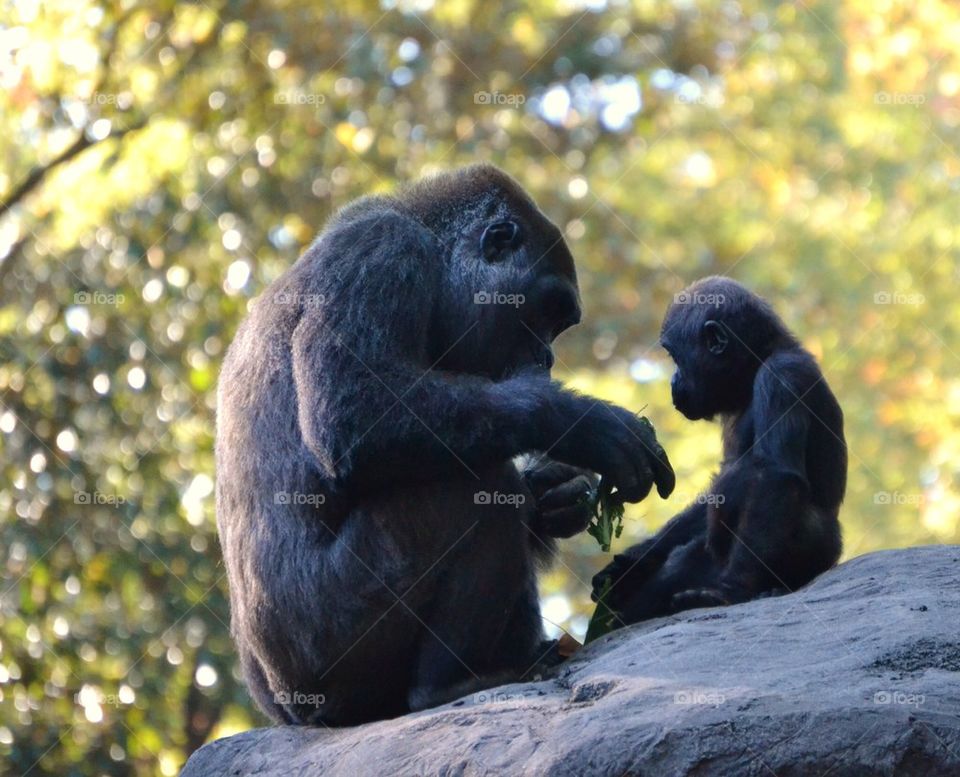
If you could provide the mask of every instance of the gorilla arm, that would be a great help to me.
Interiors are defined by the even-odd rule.
[[[428,362],[431,309],[439,295],[443,262],[438,243],[427,230],[403,214],[387,210],[343,225],[316,244],[301,277],[308,283],[303,292],[323,295],[322,273],[337,273],[336,288],[350,299],[338,299],[336,305],[305,306],[291,343],[301,436],[326,477],[342,487],[374,487],[411,478],[470,471],[530,450],[550,450],[550,456],[609,476],[626,500],[636,501],[646,496],[655,481],[661,494],[671,493],[674,474],[653,433],[630,412],[611,404],[565,391],[543,374],[522,373],[499,382],[472,375],[435,371]],[[463,288],[464,306],[472,302],[473,289]]]
[[[772,570],[785,568],[782,558],[798,546],[798,538],[811,506],[805,459],[812,411],[803,400],[821,376],[815,365],[794,352],[783,352],[768,359],[758,372],[755,382],[751,410],[754,420],[754,443],[746,458],[718,479],[716,492],[726,495],[725,480],[733,488],[729,503],[710,507],[711,516],[728,510],[730,521],[710,521],[708,546],[729,548],[729,560],[718,582],[723,601],[730,602],[744,601],[768,590],[789,587]]]

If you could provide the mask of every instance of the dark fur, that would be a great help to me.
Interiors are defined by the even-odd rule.
[[[581,317],[574,262],[560,234],[512,179],[491,166],[477,166],[419,183],[394,197],[366,197],[340,212],[300,260],[262,295],[239,330],[224,363],[220,379],[216,452],[218,523],[231,592],[232,626],[246,679],[258,704],[278,722],[340,725],[393,716],[505,678],[516,679],[555,657],[543,643],[534,565],[551,554],[553,538],[582,531],[590,515],[581,497],[593,482],[578,466],[603,475],[631,502],[645,497],[654,482],[665,496],[674,486],[669,463],[652,434],[627,410],[564,390],[549,379],[552,339]],[[520,241],[490,257],[485,228],[506,220],[519,227]],[[524,294],[523,305],[474,305],[475,293]],[[476,504],[477,492],[523,495],[524,504]],[[526,451],[549,451],[522,472],[511,459]],[[312,502],[276,499],[278,493],[315,495]]]
[[[690,419],[721,417],[725,458],[709,490],[669,522],[655,536],[624,551],[594,578],[594,599],[608,581],[614,586],[606,601],[630,623],[695,607],[739,602],[760,596],[795,590],[835,564],[842,550],[838,514],[846,486],[847,456],[841,409],[812,356],[803,348],[767,303],[731,279],[714,276],[695,283],[669,308],[660,340],[678,366],[672,382],[674,406]]]

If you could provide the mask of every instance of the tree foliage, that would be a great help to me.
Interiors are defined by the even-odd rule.
[[[561,340],[557,373],[570,384],[614,399],[651,417],[678,470],[677,494],[628,509],[623,543],[657,527],[705,485],[720,453],[717,428],[684,421],[669,405],[667,356],[656,347],[658,323],[673,294],[699,275],[729,273],[769,298],[819,359],[846,412],[852,466],[843,518],[848,556],[883,547],[960,539],[958,328],[957,130],[960,123],[960,8],[944,0],[917,3],[827,2],[511,2],[497,7],[474,0],[347,0],[341,3],[22,0],[0,10],[0,159],[0,560],[0,757],[21,772],[62,774],[174,774],[189,752],[209,737],[259,722],[237,677],[212,505],[214,390],[219,360],[250,300],[293,262],[331,213],[351,199],[442,168],[489,159],[516,175],[563,230],[579,263],[586,318]],[[544,580],[544,614],[582,636],[588,609],[585,580],[604,562],[590,537],[568,542],[559,568]]]

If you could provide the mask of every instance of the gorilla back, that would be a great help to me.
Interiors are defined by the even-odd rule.
[[[503,679],[516,679],[544,663],[534,564],[550,555],[553,537],[571,533],[551,526],[511,458],[525,451],[548,450],[553,458],[607,476],[625,500],[640,500],[656,482],[662,496],[673,488],[673,473],[652,432],[625,409],[564,390],[549,379],[553,338],[581,317],[574,263],[560,234],[512,179],[491,166],[477,166],[421,182],[393,197],[363,198],[340,212],[296,264],[259,298],[226,355],[219,382],[217,442],[217,518],[231,594],[232,628],[251,694],[268,715],[283,723],[353,724],[421,708]]]

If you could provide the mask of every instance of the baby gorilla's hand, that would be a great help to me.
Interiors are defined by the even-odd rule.
[[[597,476],[586,470],[541,456],[531,460],[523,469],[523,476],[534,498],[536,506],[535,516],[536,528],[547,536],[558,538],[570,537],[584,530],[592,517],[594,497],[598,483]]]
[[[662,561],[659,555],[648,551],[646,542],[635,548],[633,553],[616,554],[610,562],[592,578],[592,590],[591,597],[594,602],[598,601],[603,591],[608,590],[604,600],[611,609],[622,610],[632,599],[640,588],[649,581],[660,568]]]

